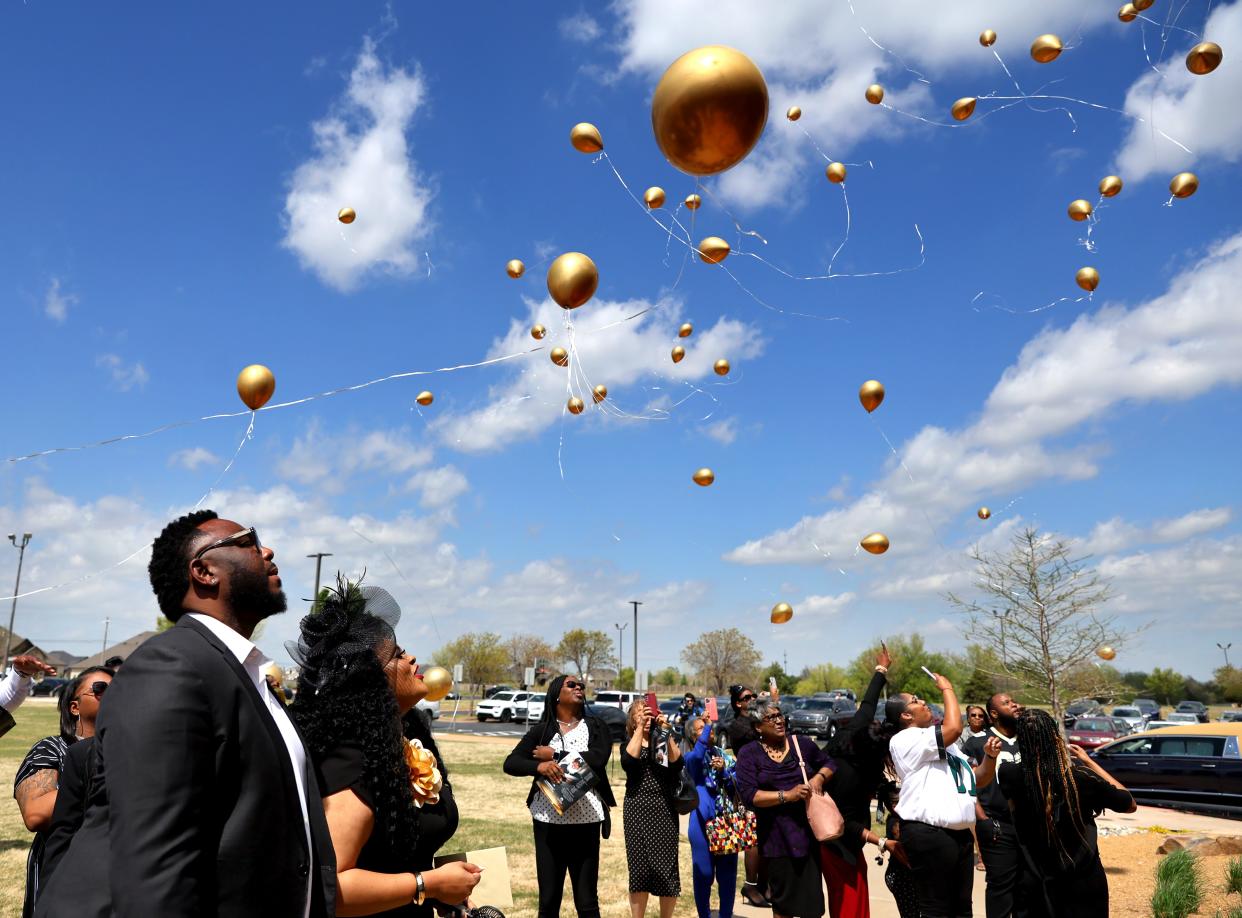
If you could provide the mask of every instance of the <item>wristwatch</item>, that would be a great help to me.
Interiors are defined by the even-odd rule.
[[[426,896],[425,885],[423,876],[421,872],[415,872],[416,886],[416,890],[414,895],[412,901],[415,906],[420,906],[424,903]]]

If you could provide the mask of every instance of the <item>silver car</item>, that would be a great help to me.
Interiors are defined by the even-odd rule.
[[[1127,723],[1132,732],[1138,732],[1143,730],[1146,723],[1147,719],[1139,708],[1131,706],[1118,706],[1113,709],[1111,716],[1116,719],[1123,720]]]

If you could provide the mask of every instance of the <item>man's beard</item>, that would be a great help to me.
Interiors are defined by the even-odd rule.
[[[993,716],[993,722],[1010,734],[1016,732],[1017,717],[1012,715],[996,712]]]
[[[287,605],[285,594],[281,591],[272,592],[268,575],[262,571],[237,566],[231,571],[230,582],[230,597],[234,613],[243,612],[261,619],[286,611]]]

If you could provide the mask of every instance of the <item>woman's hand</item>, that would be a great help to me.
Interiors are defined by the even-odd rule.
[[[881,648],[876,657],[876,663],[886,669],[891,666],[892,658],[885,644],[881,643]]]
[[[1082,747],[1076,744],[1070,743],[1068,747],[1071,756],[1084,764],[1090,765],[1093,764],[1087,751]]]
[[[711,760],[711,767],[717,771],[723,770],[725,766],[725,762],[723,758],[719,756],[713,756]]]
[[[465,862],[451,862],[433,870],[423,872],[424,883],[428,897],[450,905],[456,905],[465,902],[480,880],[482,868]]]
[[[555,760],[555,750],[550,746],[543,745],[535,747],[532,754],[537,761],[546,762]]]
[[[560,784],[563,777],[563,772],[559,765],[553,761],[542,761],[537,767],[537,773],[554,784]]]
[[[952,683],[944,676],[940,674],[934,674],[934,679],[935,687],[943,693],[949,691],[953,691]]]
[[[804,801],[810,797],[812,790],[809,784],[800,784],[789,790],[785,791],[785,802],[795,802]]]

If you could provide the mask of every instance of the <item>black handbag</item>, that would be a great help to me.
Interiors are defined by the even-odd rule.
[[[699,804],[699,797],[693,779],[688,770],[683,766],[680,774],[678,786],[674,801],[677,812],[681,815],[687,815],[697,811]]]

